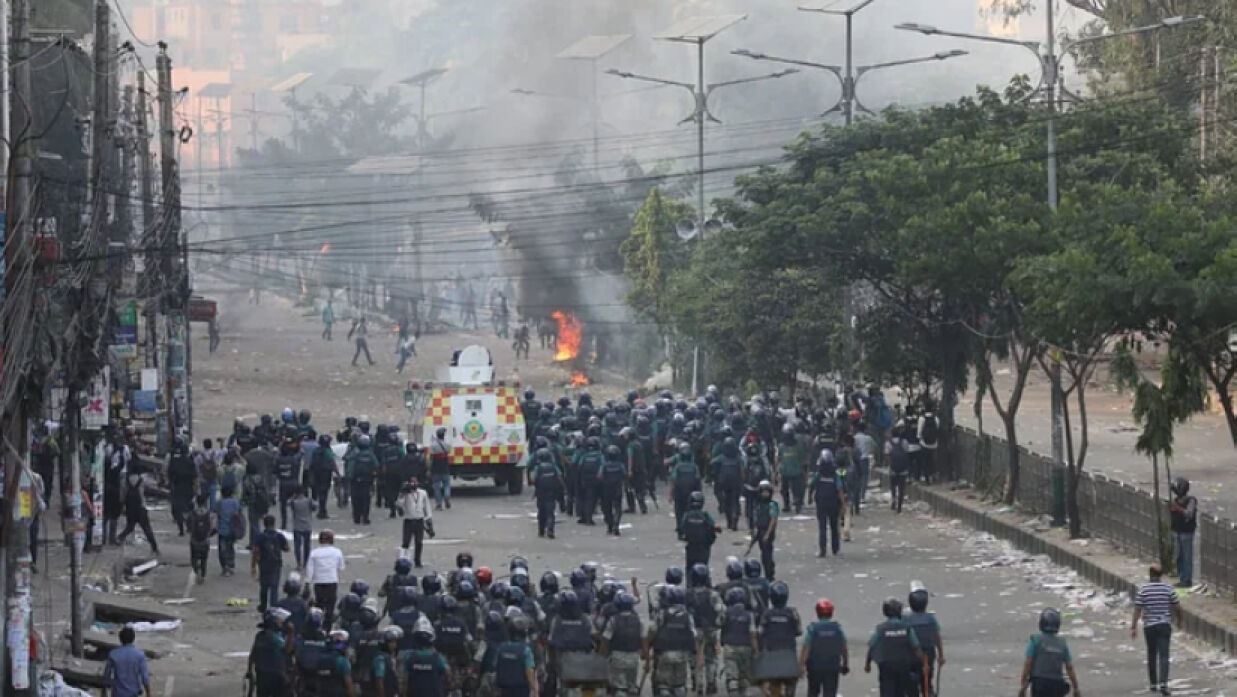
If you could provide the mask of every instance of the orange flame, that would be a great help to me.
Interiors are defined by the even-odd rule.
[[[330,243],[326,243],[321,246],[320,253],[325,254],[331,250],[332,246]]]
[[[580,371],[572,372],[570,379],[570,385],[573,387],[578,387],[590,385],[590,381],[587,375]]]
[[[557,336],[557,350],[554,357],[554,361],[569,361],[575,359],[579,354],[582,335],[581,323],[573,314],[555,310],[551,315],[558,325]]]

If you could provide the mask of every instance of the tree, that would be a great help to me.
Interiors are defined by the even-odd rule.
[[[1128,343],[1120,348],[1112,364],[1112,372],[1119,389],[1128,389],[1134,392],[1133,416],[1142,429],[1135,445],[1135,450],[1152,458],[1153,490],[1156,512],[1157,545],[1161,564],[1168,568],[1173,558],[1171,546],[1165,541],[1159,472],[1159,457],[1165,457],[1166,481],[1171,485],[1172,478],[1169,463],[1173,453],[1174,425],[1186,421],[1190,416],[1203,410],[1206,405],[1206,388],[1198,378],[1198,374],[1179,353],[1171,349],[1161,368],[1161,381],[1158,385],[1144,377],[1128,348]]]

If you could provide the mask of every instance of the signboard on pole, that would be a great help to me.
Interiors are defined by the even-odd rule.
[[[118,322],[114,332],[114,342],[110,348],[112,354],[118,358],[134,358],[137,354],[137,304],[135,299],[127,299],[120,302],[117,314]]]
[[[81,428],[88,430],[100,430],[108,425],[110,409],[110,369],[106,365],[102,371],[91,380],[87,389],[83,395],[84,400],[80,412],[80,420]]]

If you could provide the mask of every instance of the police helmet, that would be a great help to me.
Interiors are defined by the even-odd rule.
[[[538,413],[538,418],[543,419],[549,419],[552,415],[552,410],[548,407],[542,406]]]
[[[407,575],[411,573],[412,569],[412,564],[410,560],[406,558],[399,558],[394,563],[394,572],[399,575]]]
[[[590,582],[595,582],[600,568],[599,562],[594,561],[587,561],[580,565]]]
[[[559,597],[560,614],[569,619],[574,619],[578,614],[580,609],[578,597],[574,590],[566,590],[561,593]]]
[[[683,441],[678,444],[677,449],[679,455],[684,456],[690,456],[692,453],[692,447],[690,443],[686,441]]]
[[[434,572],[423,577],[421,581],[422,586],[422,590],[425,595],[435,595],[442,591],[442,582],[439,576]]]
[[[476,581],[479,585],[487,585],[493,582],[493,575],[491,569],[485,565],[477,568],[475,575]]]
[[[363,433],[357,440],[357,447],[361,449],[368,449],[371,444],[371,439],[369,435]]]
[[[620,612],[629,611],[634,608],[636,601],[634,596],[626,592],[619,592],[615,599],[615,607]]]
[[[340,604],[341,612],[348,613],[354,613],[360,610],[362,603],[360,596],[350,592],[343,597]]]
[[[606,579],[601,585],[598,591],[597,596],[599,604],[605,604],[613,601],[619,589],[618,584],[612,579]]]
[[[471,567],[473,563],[473,557],[470,551],[462,551],[457,554],[455,561],[457,568]]]
[[[514,606],[518,607],[522,605],[526,597],[524,592],[519,586],[513,586],[508,589],[506,597],[506,602],[508,606]]]
[[[677,410],[672,417],[673,423],[680,426],[685,424],[687,419],[683,412]]]
[[[684,578],[684,574],[682,568],[676,565],[668,567],[665,572],[665,583],[672,585],[682,585]]]
[[[291,615],[289,611],[280,607],[274,607],[267,610],[264,615],[264,623],[267,628],[277,628],[283,625]]]
[[[769,597],[771,604],[775,607],[780,608],[785,607],[789,597],[789,589],[786,583],[781,581],[777,581],[772,584],[769,590]]]
[[[774,488],[771,482],[767,480],[761,480],[758,487],[760,493],[768,493],[773,494]]]
[[[362,416],[358,422],[357,427],[362,433],[367,434],[369,433],[371,426],[369,419],[365,416]]]
[[[606,447],[605,452],[606,457],[612,459],[621,459],[622,453],[618,446],[614,445],[610,445]]]
[[[472,581],[466,580],[462,580],[457,584],[456,591],[456,596],[462,600],[469,600],[474,599],[477,595],[477,590],[476,586]]]
[[[363,603],[360,612],[359,617],[361,624],[367,628],[375,627],[379,622],[381,615],[376,599],[372,598],[367,598]]]
[[[299,578],[292,578],[291,576],[283,583],[283,590],[286,595],[295,595],[300,593],[301,589],[301,582]]]
[[[330,446],[332,438],[329,434],[320,434],[317,440],[319,447],[326,448]]]
[[[557,401],[558,406],[565,409],[570,406],[571,402],[569,398],[565,396],[561,396]]]
[[[903,605],[898,599],[890,597],[884,600],[882,604],[882,613],[884,617],[892,619],[902,617]]]
[[[559,589],[559,578],[553,571],[545,571],[539,581],[539,587],[542,593],[551,594],[557,593]]]
[[[685,604],[686,600],[686,594],[684,590],[681,586],[673,585],[665,588],[664,597],[667,605],[672,606],[680,606]]]
[[[929,601],[929,594],[927,590],[920,588],[910,592],[908,596],[908,604],[911,610],[915,612],[925,612]]]
[[[635,431],[629,426],[622,428],[619,432],[619,437],[625,440],[629,440],[635,435]]]
[[[744,561],[744,572],[746,577],[752,579],[759,578],[761,574],[762,568],[760,561],[753,558],[749,558]]]
[[[500,631],[504,627],[504,623],[502,614],[495,610],[491,610],[487,615],[485,621],[485,629],[490,632],[495,632]]]
[[[442,612],[446,614],[450,614],[455,612],[459,606],[458,600],[454,596],[446,595],[441,598],[439,606]]]
[[[510,576],[510,584],[513,588],[518,589],[527,594],[531,585],[527,569],[517,566]]]
[[[402,442],[401,434],[398,430],[394,428],[388,432],[388,440],[390,444],[396,445],[400,445]]]
[[[281,418],[284,423],[292,423],[294,420],[294,413],[291,407],[285,407],[282,411]]]
[[[383,637],[387,642],[391,641],[398,642],[402,640],[404,635],[402,628],[397,625],[390,625],[383,630]]]
[[[699,491],[692,491],[689,497],[689,502],[691,509],[696,510],[704,509],[705,499],[703,492]]]
[[[832,618],[835,609],[833,604],[830,600],[821,598],[815,605],[816,616],[821,619],[827,619]]]
[[[341,651],[348,649],[349,634],[346,630],[340,629],[335,629],[330,632],[329,637],[334,649]]]
[[[355,594],[363,598],[368,594],[370,587],[368,583],[362,579],[358,579],[353,581],[350,587],[350,592]]]
[[[585,442],[586,447],[590,450],[595,451],[600,450],[601,446],[601,442],[599,437],[594,435],[590,435]]]
[[[1048,634],[1055,634],[1059,632],[1061,624],[1061,615],[1059,611],[1054,608],[1046,608],[1040,612],[1038,625],[1041,632]]]
[[[702,563],[695,563],[690,570],[690,578],[692,586],[708,586],[710,583],[710,574],[708,566]]]
[[[308,409],[301,409],[298,414],[298,423],[301,425],[307,425],[310,423],[312,414]]]
[[[529,631],[529,622],[527,618],[523,616],[517,616],[512,619],[510,627],[510,634],[513,640],[518,641],[522,641],[527,638]]]
[[[325,620],[325,612],[320,607],[311,607],[308,611],[306,619],[306,625],[312,629],[319,630],[323,627]]]
[[[729,580],[738,580],[744,577],[744,568],[741,561],[734,557],[731,557],[727,559],[725,570],[726,575]]]
[[[531,389],[527,389],[523,394],[525,400],[530,401],[535,399],[535,391]]]
[[[636,417],[636,424],[638,429],[646,428],[650,425],[649,419],[646,415],[642,414]]]
[[[587,575],[583,569],[575,569],[571,572],[570,579],[570,584],[573,589],[584,587],[588,582],[588,578]]]

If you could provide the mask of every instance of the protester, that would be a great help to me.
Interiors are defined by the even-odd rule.
[[[315,504],[307,495],[305,487],[299,485],[289,504],[292,520],[292,530],[294,541],[294,557],[297,571],[304,570],[311,549],[312,523]]]
[[[218,558],[221,568],[221,576],[232,576],[235,569],[235,542],[244,537],[246,530],[246,523],[241,502],[230,488],[224,487],[221,492],[223,497],[215,504],[216,524],[218,535]]]
[[[282,574],[282,554],[290,549],[287,540],[277,528],[274,515],[267,514],[262,520],[263,530],[251,542],[251,573],[259,580],[259,613],[264,612],[278,602],[278,592]]]
[[[118,544],[123,545],[126,538],[139,526],[145,535],[153,553],[158,556],[159,550],[155,535],[150,522],[148,510],[146,506],[144,491],[146,484],[145,475],[139,472],[133,472],[128,475],[128,484],[125,497],[126,525],[117,538]]]
[[[405,559],[408,555],[410,543],[413,543],[413,563],[416,568],[422,568],[422,552],[424,535],[428,532],[431,538],[434,536],[432,517],[428,494],[419,485],[418,478],[412,477],[401,492],[397,505],[403,512],[403,528],[401,552]]]
[[[104,679],[110,687],[112,697],[152,697],[149,669],[145,653],[134,645],[136,634],[131,627],[125,626],[117,634],[122,645],[109,652],[104,669]],[[104,687],[101,693],[103,697],[108,697],[110,688]]]
[[[346,567],[343,553],[334,545],[334,533],[330,530],[322,530],[319,534],[319,546],[311,552],[306,563],[305,580],[312,587],[315,603],[326,612],[325,626],[330,627],[334,618],[341,573]]]
[[[1177,588],[1191,588],[1193,584],[1193,568],[1194,538],[1197,527],[1197,499],[1189,494],[1190,481],[1183,477],[1177,477],[1171,486],[1174,497],[1169,503],[1170,521],[1176,548],[1176,566],[1178,577]]]

